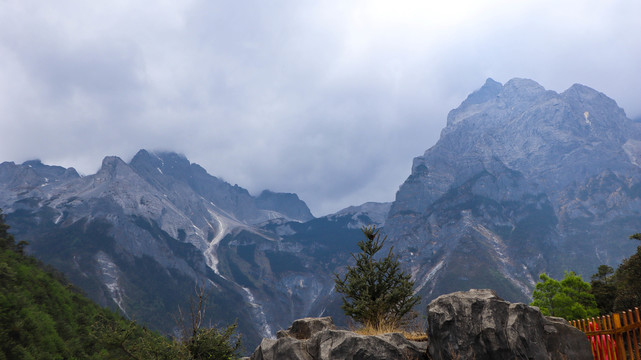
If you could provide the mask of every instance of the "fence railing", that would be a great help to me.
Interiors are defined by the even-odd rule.
[[[586,334],[591,343],[594,358],[598,360],[641,360],[641,319],[638,307],[633,310],[629,310],[619,313],[593,318],[577,320],[571,321],[571,324]]]

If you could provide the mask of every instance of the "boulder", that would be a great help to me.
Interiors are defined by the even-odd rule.
[[[429,353],[432,360],[451,359],[473,359],[477,360],[490,359],[593,359],[589,342],[585,334],[572,326],[565,319],[543,316],[538,308],[519,303],[510,303],[498,297],[493,290],[472,290],[439,296],[427,306]]]
[[[398,333],[394,333],[372,336],[359,335],[353,332],[344,330],[336,330],[330,317],[324,318],[308,318],[296,320],[289,329],[278,333],[278,339],[264,339],[252,355],[250,360],[327,360],[334,359],[357,360],[384,360],[388,359],[423,360],[427,359],[426,349],[427,343],[410,341]]]
[[[292,337],[298,339],[309,339],[314,333],[328,329],[333,330],[335,329],[332,318],[330,317],[324,317],[320,318],[306,318],[295,320],[289,329],[278,331],[277,338],[286,337]]]

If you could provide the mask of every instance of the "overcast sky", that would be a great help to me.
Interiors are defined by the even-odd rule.
[[[514,77],[530,78],[558,93],[579,82],[613,97],[630,118],[641,117],[641,0],[433,1],[310,1],[118,0],[64,1],[0,0],[0,161],[22,162],[36,157],[48,164],[72,166],[85,175],[96,173],[104,156],[116,154],[128,162],[139,149],[177,151],[207,169],[209,173],[257,194],[261,189],[298,193],[317,217],[365,201],[392,201],[399,186],[409,175],[412,159],[436,143],[448,113],[490,77],[503,83]]]

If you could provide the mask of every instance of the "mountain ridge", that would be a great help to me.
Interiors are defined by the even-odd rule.
[[[38,161],[29,161],[22,164],[7,162],[0,164],[0,206],[6,211],[17,236],[30,242],[28,251],[63,272],[98,303],[120,311],[166,333],[172,333],[174,325],[171,316],[179,306],[186,307],[195,283],[210,291],[211,322],[231,323],[236,319],[249,344],[254,346],[263,337],[272,336],[279,327],[287,325],[293,319],[332,310],[334,315],[339,311],[336,299],[330,300],[333,284],[328,273],[348,260],[344,244],[355,244],[356,226],[349,226],[354,214],[348,213],[332,218],[314,218],[305,203],[295,194],[266,191],[254,198],[247,190],[209,175],[200,165],[190,163],[184,156],[171,152],[156,153],[140,150],[128,164],[118,157],[106,156],[96,174],[81,176],[72,169],[46,165]],[[308,240],[331,228],[342,240],[325,244]],[[358,221],[369,222],[366,212],[360,211]]]
[[[37,161],[0,163],[0,203],[17,236],[32,243],[28,250],[59,269],[103,306],[110,306],[169,334],[174,330],[168,315],[187,303],[195,283],[208,287],[213,322],[238,322],[251,347],[299,317],[332,315],[338,324],[347,324],[331,277],[353,261],[349,253],[358,251],[361,226],[374,224],[389,236],[385,246],[392,247],[416,282],[416,289],[426,302],[440,294],[473,288],[492,288],[509,301],[527,301],[540,271],[559,277],[565,269],[590,276],[599,264],[615,265],[634,249],[624,240],[641,226],[641,135],[641,124],[630,121],[612,98],[578,83],[561,93],[547,90],[531,79],[513,79],[504,84],[489,79],[448,114],[448,121],[437,143],[413,160],[411,172],[391,203],[367,203],[315,218],[297,194],[265,191],[254,197],[245,189],[216,177],[178,153],[139,151],[128,164],[118,157],[106,157],[96,174],[81,176],[72,168],[49,166]]]

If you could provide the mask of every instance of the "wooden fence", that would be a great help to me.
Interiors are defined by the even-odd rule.
[[[584,332],[588,337],[592,346],[592,351],[595,359],[600,360],[641,360],[641,342],[641,319],[638,307],[631,310],[595,318],[571,321],[572,325]]]

